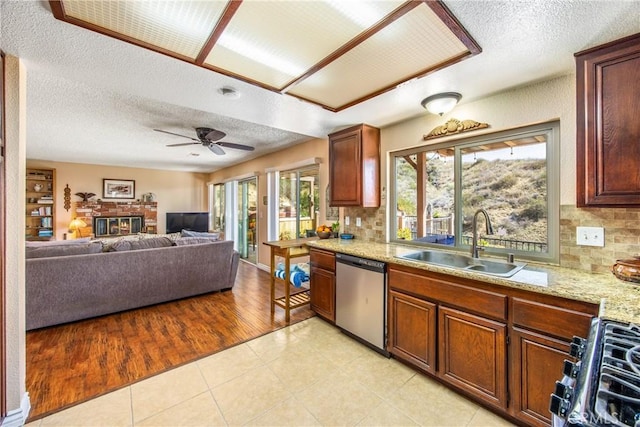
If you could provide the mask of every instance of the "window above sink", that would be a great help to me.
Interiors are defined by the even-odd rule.
[[[483,217],[478,222],[478,246],[487,254],[499,255],[513,253],[516,257],[555,263],[559,261],[559,122],[542,124],[423,146],[391,154],[390,187],[391,206],[397,206],[397,211],[390,211],[391,241],[406,244],[464,251],[470,251],[472,240],[472,224],[474,213],[483,208],[487,212],[493,227],[493,235],[486,234]]]

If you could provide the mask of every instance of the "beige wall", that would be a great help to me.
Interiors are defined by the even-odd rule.
[[[560,119],[561,158],[560,187],[561,192],[560,196],[561,204],[575,204],[576,158],[575,150],[576,140],[576,112],[575,75],[569,75],[500,93],[493,96],[459,105],[450,113],[441,117],[426,112],[418,117],[381,129],[381,149],[383,165],[382,181],[388,185],[387,174],[389,158],[388,153],[394,151],[428,144],[422,140],[423,135],[427,134],[435,127],[443,124],[452,117],[461,120],[471,119],[491,125],[488,129],[462,134],[462,137],[473,136],[536,123]],[[461,138],[455,137],[437,138],[428,143],[438,143]]]
[[[82,200],[74,193],[83,192],[91,192],[96,194],[95,199],[102,198],[102,192],[103,178],[135,180],[135,199],[140,199],[144,193],[150,192],[155,194],[155,200],[158,204],[158,233],[165,233],[166,212],[208,211],[207,189],[206,184],[207,174],[109,166],[45,161],[37,160],[27,160],[27,167],[56,168],[56,194],[55,198],[56,220],[56,240],[62,240],[74,215],[74,202]],[[64,188],[68,184],[71,190],[71,207],[68,212],[64,208]]]
[[[575,182],[576,176],[575,161],[575,125],[576,121],[575,98],[575,76],[568,75],[504,92],[457,106],[452,112],[441,117],[426,112],[416,117],[381,129],[381,181],[384,206],[380,209],[345,209],[344,216],[362,217],[362,227],[358,228],[353,223],[344,230],[368,240],[377,241],[388,241],[388,220],[385,215],[389,211],[387,192],[391,181],[387,173],[390,167],[391,153],[404,149],[490,133],[537,123],[560,120],[560,165],[560,192],[561,204],[575,204]],[[451,118],[462,120],[470,119],[489,124],[489,128],[449,137],[438,138],[428,142],[423,141],[423,137],[436,127],[444,124]]]
[[[8,56],[5,59],[6,134],[5,153],[6,183],[6,205],[7,209],[5,234],[6,252],[4,263],[6,271],[5,313],[6,325],[5,329],[6,349],[6,372],[7,376],[6,387],[7,391],[6,402],[9,413],[17,413],[19,418],[21,405],[28,404],[25,387],[26,373],[24,303],[25,296],[24,283],[25,272],[24,257],[24,233],[25,219],[23,213],[26,208],[24,197],[25,191],[26,111],[26,70],[19,58]],[[20,215],[11,214],[17,211]]]
[[[228,181],[240,177],[244,178],[250,175],[257,174],[258,179],[258,219],[257,223],[258,231],[258,264],[269,264],[269,249],[260,243],[267,240],[267,206],[262,203],[263,198],[267,193],[266,169],[272,169],[285,170],[290,169],[297,163],[314,158],[320,158],[319,172],[320,204],[320,219],[325,220],[325,191],[328,184],[328,139],[315,139],[292,147],[286,150],[266,155],[239,165],[216,171],[210,175],[209,182],[214,184]]]

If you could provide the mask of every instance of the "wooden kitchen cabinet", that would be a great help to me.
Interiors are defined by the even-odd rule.
[[[511,335],[511,355],[513,383],[514,387],[512,411],[515,416],[533,426],[549,426],[551,422],[551,414],[549,410],[549,396],[554,389],[555,381],[562,377],[563,360],[569,359],[569,343],[544,335],[518,328],[513,328]]]
[[[504,294],[484,288],[476,282],[463,279],[456,283],[456,278],[401,266],[390,266],[388,270],[389,300],[388,322],[389,326],[389,352],[428,373],[434,374],[443,380],[493,406],[507,411],[507,324],[507,298]]]
[[[640,142],[640,121],[638,117],[640,104],[640,33],[614,42],[576,53],[577,83],[577,206],[582,207],[604,206],[613,207],[640,207]]]
[[[445,380],[489,403],[505,410],[507,406],[507,369],[506,346],[507,328],[506,324],[446,307],[439,307],[439,334],[440,338],[439,349],[439,376]]]
[[[335,322],[335,253],[315,249],[310,249],[310,308],[319,316],[333,323]]]
[[[548,426],[551,422],[551,415],[549,411],[549,395],[553,392],[556,380],[562,378],[563,359],[572,359],[569,354],[570,342],[573,336],[586,337],[593,317],[597,315],[598,305],[548,296],[522,294],[510,297],[510,316],[512,327],[510,332],[511,342],[509,359],[511,376],[510,383],[512,402],[510,410],[511,414],[533,426]]]
[[[437,342],[436,327],[436,305],[428,301],[410,296],[403,293],[389,290],[388,329],[388,351],[396,357],[411,363],[426,372],[436,374],[436,346]]]
[[[428,374],[433,375],[474,399],[523,424],[534,426],[550,426],[549,397],[554,389],[555,381],[562,377],[563,360],[571,358],[567,352],[573,335],[586,337],[593,317],[598,314],[598,305],[499,285],[422,270],[402,265],[390,264],[388,268],[388,351],[395,357]]]
[[[333,133],[329,135],[329,158],[330,206],[339,207],[349,206],[380,207],[380,132],[377,128],[362,124]]]

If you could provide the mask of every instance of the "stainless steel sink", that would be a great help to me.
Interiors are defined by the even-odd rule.
[[[423,250],[397,256],[403,259],[411,260],[458,269],[467,270],[490,275],[502,277],[510,277],[523,268],[527,263],[515,262],[511,263],[505,261],[473,258],[467,255],[450,253],[431,250]]]

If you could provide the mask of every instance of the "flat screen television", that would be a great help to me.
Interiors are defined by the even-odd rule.
[[[183,229],[200,232],[207,232],[209,223],[209,212],[183,212],[181,213],[166,213],[166,233],[172,233],[179,232]]]

